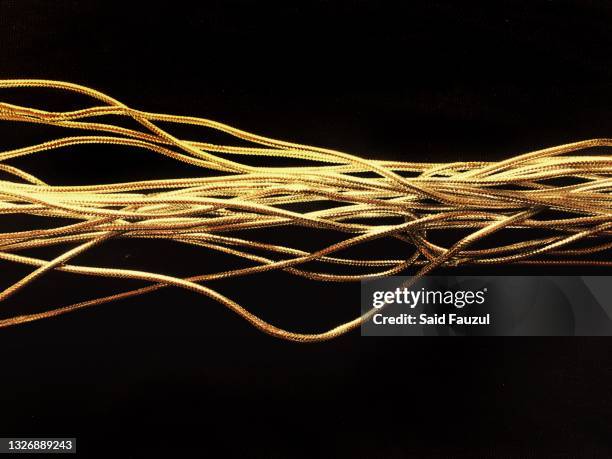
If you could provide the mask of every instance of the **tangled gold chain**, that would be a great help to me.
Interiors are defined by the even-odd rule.
[[[319,334],[296,333],[275,327],[203,283],[209,281],[277,270],[319,281],[348,282],[395,274],[416,266],[415,279],[441,266],[518,263],[611,266],[608,256],[612,247],[612,158],[595,147],[612,147],[612,139],[594,139],[543,149],[497,162],[416,163],[370,160],[338,151],[266,138],[207,119],[137,111],[98,91],[70,83],[42,80],[0,80],[0,88],[49,88],[78,93],[92,98],[98,105],[74,111],[54,112],[0,102],[0,119],[13,122],[47,124],[95,134],[69,136],[0,153],[0,172],[9,178],[0,181],[0,213],[72,219],[74,223],[49,228],[0,233],[0,260],[33,266],[35,270],[0,293],[0,302],[54,269],[81,275],[149,281],[149,286],[38,313],[0,319],[0,328],[58,315],[75,310],[148,293],[169,286],[188,289],[218,301],[267,334],[294,341],[320,341],[336,337],[359,326],[368,314]],[[74,186],[51,185],[8,163],[12,159],[74,145],[86,144],[120,145],[148,150],[212,172],[207,177]],[[181,278],[150,272],[69,264],[72,259],[114,238],[140,238],[166,240],[229,254],[253,263],[251,267]],[[341,236],[341,241],[312,251],[237,236],[255,230],[289,227],[330,230]],[[413,247],[412,253],[393,259],[341,258],[338,253],[367,242],[390,237]],[[180,139],[158,124],[189,125],[217,130],[247,142],[249,146],[218,145],[201,141]],[[547,235],[481,248],[470,247],[494,233],[522,232],[516,230],[543,230]],[[274,167],[252,166],[240,160],[250,156],[285,158],[305,165]],[[45,260],[20,254],[27,249],[67,245],[73,246],[55,259]],[[467,230],[471,232],[446,248],[429,237],[432,232]],[[355,270],[350,274],[311,271],[302,265],[315,261],[330,268],[344,266]],[[138,130],[99,120],[112,115],[133,119],[142,128]],[[294,207],[305,204],[319,205],[318,210],[300,211]],[[575,154],[589,148],[590,154]]]

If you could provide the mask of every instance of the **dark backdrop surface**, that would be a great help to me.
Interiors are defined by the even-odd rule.
[[[360,1],[263,2],[251,1],[200,2],[198,7],[179,2],[162,3],[4,0],[0,2],[0,78],[44,78],[71,81],[99,89],[138,109],[207,117],[273,137],[335,148],[368,157],[417,161],[489,160],[565,142],[612,135],[612,5],[598,2],[423,2],[419,5]],[[361,338],[357,332],[328,343],[305,345],[282,342],[259,333],[215,303],[182,291],[166,291],[0,332],[0,436],[77,436],[82,456],[130,457],[160,453],[168,457],[210,456],[219,447],[223,455],[282,457],[528,457],[610,457],[612,453],[612,342],[600,338],[446,339],[440,338],[398,339]],[[328,328],[359,313],[359,285],[316,285],[279,274],[214,286],[281,326],[312,332]],[[142,152],[91,146],[64,150],[12,162],[52,183],[87,183],[196,175],[200,172]],[[113,242],[79,260],[187,275],[224,266],[227,261],[170,246]],[[134,285],[53,275],[7,301],[2,314],[89,298],[95,290],[118,291]],[[58,131],[1,123],[0,138],[2,150],[64,135]],[[54,108],[79,107],[84,101],[43,91],[2,91],[0,99]],[[2,287],[28,272],[23,268],[0,263]],[[527,271],[501,267],[498,275]],[[579,272],[609,275],[598,269]],[[571,272],[547,269],[540,274]]]

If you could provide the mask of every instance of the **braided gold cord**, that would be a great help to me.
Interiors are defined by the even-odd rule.
[[[289,340],[305,342],[328,340],[360,326],[370,313],[318,334],[283,331],[203,283],[278,270],[316,281],[352,282],[401,273],[413,268],[414,280],[444,266],[502,264],[611,266],[612,230],[612,157],[603,150],[612,146],[612,139],[594,139],[542,149],[496,162],[427,163],[369,160],[338,151],[267,138],[202,118],[137,111],[98,91],[71,83],[42,80],[0,80],[0,88],[44,88],[81,94],[94,100],[94,105],[79,110],[58,112],[0,102],[0,119],[8,122],[52,125],[93,135],[72,135],[0,153],[0,214],[39,216],[55,222],[67,218],[75,222],[47,228],[0,233],[0,260],[34,267],[32,272],[0,292],[0,302],[19,292],[41,276],[55,270],[81,275],[147,281],[152,285],[37,313],[0,319],[0,328],[15,325],[152,292],[167,287],[180,287],[214,299],[265,333]],[[71,186],[48,183],[6,162],[18,158],[85,144],[116,145],[150,151],[207,171],[203,177]],[[113,239],[151,239],[172,241],[198,249],[224,253],[252,263],[249,267],[183,278],[151,272],[71,264],[72,259]],[[341,240],[313,251],[248,238],[250,230],[269,230],[290,227],[331,231]],[[392,259],[343,258],[340,253],[369,241],[391,238],[411,247]],[[200,140],[181,139],[159,125],[187,125],[220,131],[250,146],[220,145]],[[19,253],[33,248],[72,245],[70,249],[48,261]],[[304,164],[297,166],[253,166],[244,161],[247,157],[280,158]],[[134,120],[142,130],[131,129],[102,120],[110,116]],[[434,242],[430,234],[442,231],[456,240],[449,248]],[[311,271],[302,266],[315,261],[332,272]],[[515,242],[496,243],[495,233],[514,236]],[[349,274],[332,271],[341,265],[354,271]],[[304,204],[318,206],[317,210],[297,211]],[[523,234],[539,234],[544,231],[547,235],[524,238]],[[486,242],[490,247],[474,247]]]

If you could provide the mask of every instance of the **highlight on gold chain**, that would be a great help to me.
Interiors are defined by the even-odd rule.
[[[438,163],[387,161],[360,157],[339,151],[267,138],[208,119],[140,111],[96,90],[67,82],[40,80],[0,80],[0,90],[42,88],[87,96],[92,104],[74,111],[52,111],[4,102],[0,94],[0,121],[52,125],[66,130],[62,137],[0,153],[0,212],[5,215],[41,217],[50,221],[46,228],[0,232],[0,261],[28,266],[28,274],[10,285],[0,285],[0,303],[56,269],[74,276],[89,276],[121,279],[127,286],[125,291],[64,306],[51,305],[43,311],[0,319],[3,328],[148,293],[164,288],[181,288],[214,299],[262,331],[287,340],[307,342],[331,339],[358,327],[367,317],[363,315],[322,333],[310,334],[280,329],[212,288],[209,281],[279,271],[322,282],[353,282],[401,273],[421,277],[443,266],[510,264],[611,266],[609,255],[612,247],[612,156],[608,152],[612,139],[592,139],[510,156],[505,160],[493,162],[474,161]],[[201,177],[157,179],[78,186],[44,182],[29,172],[10,164],[14,158],[50,154],[52,150],[87,144],[109,144],[147,150],[202,170]],[[113,239],[147,239],[172,241],[209,254],[220,252],[249,262],[248,267],[181,278],[162,273],[78,264],[72,260]],[[337,240],[314,250],[275,242],[276,228],[298,228],[305,236],[319,228],[335,233]],[[352,248],[388,237],[406,246],[392,259],[347,255]],[[67,249],[52,259],[41,259],[29,254],[30,249],[58,246]],[[181,124],[201,129],[203,138],[182,139],[172,131]],[[204,137],[212,128],[238,140],[231,145],[221,145]],[[433,239],[431,233],[447,232],[452,242],[443,244]],[[129,290],[129,279],[148,282],[146,287]],[[131,120],[139,128],[129,128],[116,121],[122,118]],[[269,161],[269,165],[252,165],[254,157]],[[321,271],[310,269],[314,261]]]

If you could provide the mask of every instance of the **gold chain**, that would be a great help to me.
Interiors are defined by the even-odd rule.
[[[51,228],[0,233],[0,260],[33,266],[35,270],[0,293],[0,302],[54,269],[80,275],[149,281],[149,286],[46,311],[0,320],[1,328],[144,294],[170,286],[183,288],[214,299],[266,333],[289,340],[304,342],[328,340],[360,326],[369,313],[322,333],[308,334],[279,329],[208,286],[204,282],[278,270],[317,281],[349,282],[402,273],[413,266],[415,280],[441,266],[507,264],[612,266],[608,259],[594,259],[594,254],[608,256],[612,247],[612,157],[595,150],[612,146],[612,139],[594,139],[539,150],[497,162],[454,162],[449,164],[369,160],[343,152],[267,138],[207,119],[137,111],[98,91],[76,84],[43,80],[0,80],[0,88],[46,88],[82,94],[94,100],[96,105],[76,111],[54,112],[0,102],[0,120],[51,125],[79,131],[89,131],[94,135],[74,135],[0,153],[0,172],[11,179],[0,180],[0,213],[72,219],[79,222]],[[87,144],[119,145],[146,150],[210,171],[206,177],[73,186],[51,185],[6,161],[74,145]],[[69,264],[72,259],[97,246],[116,238],[171,240],[191,247],[225,253],[253,263],[251,267],[189,277],[185,279],[157,273]],[[272,229],[293,226],[303,230],[328,229],[342,236],[339,242],[311,251],[236,236],[254,229]],[[413,248],[397,259],[341,258],[337,253],[382,238],[392,238]],[[219,131],[251,144],[247,146],[218,145],[200,140],[180,139],[157,124],[190,125]],[[494,233],[526,234],[516,230],[544,230],[550,234],[484,248],[471,247]],[[18,254],[27,249],[73,244],[72,248],[50,261]],[[304,165],[272,167],[252,166],[242,160],[250,156],[284,158]],[[91,119],[111,116],[129,118],[139,123],[141,131]],[[352,274],[316,272],[300,266],[315,261],[331,270],[341,265],[355,270]],[[457,241],[448,248],[432,242],[430,234],[436,231],[453,232]],[[319,210],[304,211],[290,210],[297,204],[320,205]],[[468,236],[455,236],[468,229]],[[576,154],[588,149],[596,152]]]

